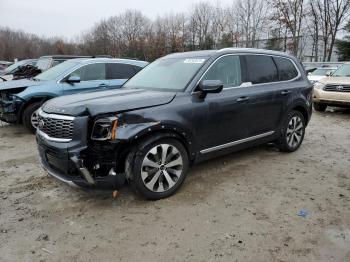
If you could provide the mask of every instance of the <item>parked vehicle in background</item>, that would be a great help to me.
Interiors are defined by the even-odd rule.
[[[341,66],[344,62],[304,62],[302,63],[304,67],[307,74],[311,73],[316,70],[320,68],[337,68]]]
[[[21,71],[21,68],[27,66],[27,65],[32,66],[36,65],[37,59],[24,59],[26,60],[22,60],[15,63],[5,69],[0,71],[0,82],[7,81],[9,81],[13,79],[15,74],[19,71]]]
[[[17,71],[14,75],[12,80],[27,79],[33,78],[34,77],[39,74],[65,61],[70,59],[81,58],[92,58],[88,56],[63,55],[51,55],[49,56],[44,56],[40,57],[34,65],[28,65],[21,67]]]
[[[54,97],[78,93],[118,88],[149,63],[135,60],[121,59],[97,58],[93,59],[89,58],[80,58],[78,59],[71,59],[60,64],[42,73],[30,80],[26,79],[0,83],[0,120],[10,123],[22,123],[30,130],[34,132],[38,123],[36,111],[44,102]]]
[[[312,84],[313,83],[318,82],[319,80],[323,78],[331,75],[337,68],[335,67],[321,67],[323,68],[318,68],[312,72],[311,71],[308,75],[308,78]]]
[[[317,111],[326,111],[327,106],[348,107],[350,106],[350,63],[345,63],[332,74],[331,76],[323,78],[317,82],[314,86],[314,93],[313,97],[314,105],[314,109]]]
[[[5,69],[9,66],[13,64],[13,62],[5,61],[0,61],[0,70],[4,70]]]
[[[42,165],[51,175],[68,184],[82,187],[119,186],[127,179],[142,196],[148,199],[158,199],[170,196],[182,185],[191,164],[248,147],[274,141],[282,151],[292,152],[298,149],[303,140],[306,127],[310,119],[312,110],[312,86],[298,60],[284,53],[257,49],[232,49],[181,53],[169,55],[154,62],[128,81],[120,90],[74,95],[53,99],[44,104],[39,111],[39,124],[37,132],[37,139]]]

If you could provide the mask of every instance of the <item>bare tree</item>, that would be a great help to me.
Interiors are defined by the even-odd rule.
[[[301,35],[300,34],[302,26],[304,16],[305,0],[277,0],[273,2],[277,12],[276,18],[280,19],[284,25],[286,29],[288,29],[291,34],[292,40],[291,47],[292,53],[296,56],[298,56],[299,40]]]

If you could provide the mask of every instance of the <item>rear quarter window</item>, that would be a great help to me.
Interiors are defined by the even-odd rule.
[[[278,73],[277,68],[271,56],[261,55],[245,55],[246,69],[247,81],[245,82],[250,82],[253,84],[257,84],[273,82],[277,82],[279,78],[278,77]]]
[[[108,65],[108,74],[107,72],[108,79],[128,79],[135,75],[138,71],[136,71],[133,65],[118,63],[111,63],[109,64]]]
[[[279,81],[285,81],[293,79],[298,76],[298,72],[293,63],[289,59],[277,57],[275,57],[273,58],[276,64],[278,69]]]

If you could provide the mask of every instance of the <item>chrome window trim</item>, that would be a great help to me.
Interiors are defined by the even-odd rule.
[[[214,60],[211,64],[205,71],[197,82],[191,93],[192,94],[198,93],[200,91],[194,91],[204,76],[217,61],[218,60],[223,57],[229,56],[233,56],[252,55],[257,55],[264,56],[277,57],[287,59],[291,61],[298,73],[298,74],[295,78],[287,80],[279,81],[264,83],[257,84],[253,84],[249,86],[237,86],[227,87],[223,89],[223,91],[232,89],[237,88],[248,88],[257,86],[273,84],[280,83],[285,83],[294,81],[300,77],[301,73],[298,67],[294,61],[291,58],[280,55],[269,54],[249,53],[238,53],[236,54],[225,54],[220,56]],[[277,64],[276,66],[276,67],[278,71]]]
[[[200,153],[203,154],[209,153],[215,151],[230,147],[244,143],[251,141],[268,136],[269,136],[275,133],[275,131],[271,131],[269,132],[263,133],[255,136],[249,137],[231,142],[224,144],[201,150]]]
[[[37,129],[36,131],[38,135],[42,137],[46,140],[48,141],[62,143],[66,143],[72,141],[72,139],[55,138],[49,136],[38,128]]]
[[[55,114],[50,114],[46,113],[40,108],[38,112],[39,115],[43,117],[56,119],[63,120],[68,120],[72,121],[76,118],[72,116],[61,115]]]

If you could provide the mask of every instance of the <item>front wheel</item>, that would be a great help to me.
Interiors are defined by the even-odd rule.
[[[281,137],[277,144],[280,150],[286,152],[293,152],[297,150],[300,146],[303,141],[305,133],[305,120],[303,115],[298,111],[291,111],[288,115],[282,131]]]
[[[127,172],[130,172],[131,182],[132,185],[140,195],[147,199],[156,200],[168,197],[175,193],[179,189],[186,177],[189,164],[188,156],[187,152],[182,143],[175,139],[169,138],[165,138],[152,142],[144,141],[135,151],[130,153],[133,157],[128,157]]]
[[[23,125],[29,130],[34,134],[38,125],[38,114],[37,112],[40,107],[43,104],[40,102],[36,102],[27,106],[23,112],[22,119]]]

